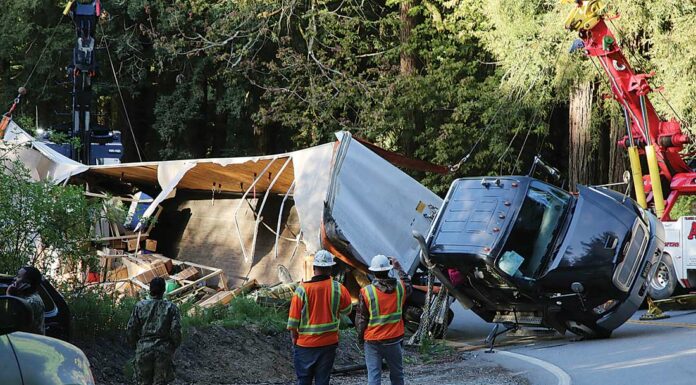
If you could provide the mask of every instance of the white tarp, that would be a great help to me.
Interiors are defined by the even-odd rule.
[[[89,167],[64,156],[50,148],[46,144],[36,140],[11,120],[3,138],[6,147],[12,151],[6,155],[11,159],[20,159],[29,170],[32,179],[37,180],[49,180],[55,183],[60,183],[77,174],[86,171]]]
[[[442,206],[442,199],[412,178],[355,140],[346,132],[337,135],[342,144],[334,160],[336,167],[333,171],[332,183],[328,198],[331,214],[344,237],[348,240],[362,262],[368,265],[373,256],[379,254],[396,257],[406,269],[415,269],[419,247],[412,235],[412,230],[416,230],[423,234],[427,234],[435,213]]]
[[[324,203],[330,183],[330,175],[333,143],[326,144],[295,152],[293,154],[295,180],[294,199],[298,214],[305,244],[308,250],[313,252],[321,248],[320,232]]]

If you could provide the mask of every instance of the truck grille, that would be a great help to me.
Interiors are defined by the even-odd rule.
[[[648,241],[646,228],[640,220],[635,221],[629,246],[623,250],[625,250],[622,261],[617,268],[614,275],[613,281],[617,288],[625,292],[629,290],[636,276]]]

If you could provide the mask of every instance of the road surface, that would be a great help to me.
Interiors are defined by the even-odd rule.
[[[696,311],[671,311],[669,319],[647,322],[637,320],[644,310],[640,310],[630,321],[615,331],[610,339],[601,340],[573,341],[574,337],[570,332],[565,336],[512,336],[499,339],[501,346],[495,350],[531,357],[537,364],[521,361],[503,353],[484,354],[480,349],[476,354],[482,359],[496,361],[513,370],[526,371],[531,384],[554,384],[563,383],[558,374],[548,373],[555,367],[569,376],[569,383],[580,385],[610,384],[615,385],[688,385],[696,384]],[[480,345],[492,327],[482,321],[471,312],[463,310],[456,305],[455,316],[448,339],[456,346],[464,348],[468,345]]]

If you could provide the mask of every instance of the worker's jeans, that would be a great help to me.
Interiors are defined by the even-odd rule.
[[[391,385],[404,385],[403,365],[402,360],[403,352],[402,343],[403,339],[395,342],[391,342],[387,344],[376,342],[365,342],[364,346],[366,363],[368,374],[368,385],[381,385],[382,359],[386,360],[389,371]]]
[[[333,366],[336,354],[337,345],[333,345],[321,347],[302,347],[295,345],[293,351],[295,369],[298,380],[297,385],[311,385],[313,379],[316,385],[329,385],[330,376]]]

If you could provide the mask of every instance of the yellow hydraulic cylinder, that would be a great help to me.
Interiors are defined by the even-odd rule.
[[[653,198],[655,205],[656,213],[659,219],[661,218],[664,212],[664,201],[658,164],[655,150],[652,145],[645,145],[645,152],[649,169],[650,178],[652,186]]]
[[[71,0],[70,2],[69,0],[65,7],[63,11],[63,15],[68,15],[74,2],[74,0]]]
[[[642,171],[637,147],[628,147],[628,151],[629,159],[632,175],[633,182],[635,191],[636,199],[639,205],[643,208],[647,208],[647,203],[644,188],[642,176]]]

